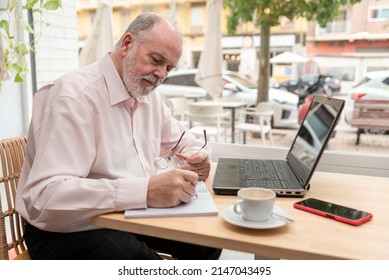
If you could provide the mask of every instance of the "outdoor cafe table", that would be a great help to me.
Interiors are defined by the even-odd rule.
[[[178,92],[164,92],[163,95],[167,98],[182,97],[182,96],[190,101],[192,101],[196,102],[202,99],[206,98],[207,94],[204,92],[188,92],[183,94]]]
[[[277,197],[275,204],[287,211],[293,216],[294,222],[278,228],[268,229],[252,229],[235,226],[225,221],[222,216],[222,209],[235,202],[237,196],[227,196],[217,195],[212,192],[211,187],[216,164],[212,164],[211,177],[206,180],[206,184],[212,194],[219,212],[218,216],[125,219],[123,212],[105,214],[94,217],[91,222],[97,226],[185,242],[252,253],[258,256],[265,256],[270,258],[291,259],[364,259],[368,260],[389,259],[389,178],[324,172],[315,172],[311,181],[311,188],[305,197],[312,197],[371,212],[373,216],[372,220],[360,226],[353,226],[293,208],[293,203],[301,199]]]

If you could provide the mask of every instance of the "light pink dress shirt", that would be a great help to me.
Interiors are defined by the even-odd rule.
[[[130,97],[109,56],[105,55],[100,61],[68,74],[41,88],[34,97],[33,113],[28,136],[27,154],[17,190],[16,209],[29,223],[41,229],[60,232],[72,232],[97,228],[90,224],[90,218],[102,213],[147,207],[146,199],[149,177],[157,173],[152,161],[157,157],[169,153],[185,129],[176,119],[172,118],[169,110],[155,93],[147,96],[143,102],[139,102]],[[202,146],[203,142],[196,139],[187,131],[180,144],[179,150],[183,152],[192,148]]]

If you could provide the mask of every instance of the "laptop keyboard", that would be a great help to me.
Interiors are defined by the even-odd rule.
[[[279,166],[275,168],[273,165],[277,163],[270,161],[252,160],[243,159],[239,161],[240,187],[255,187],[283,189],[288,189],[287,185]]]

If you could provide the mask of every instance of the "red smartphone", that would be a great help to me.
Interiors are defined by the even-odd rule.
[[[363,211],[340,205],[325,201],[312,198],[308,198],[295,203],[293,204],[295,208],[310,212],[319,215],[329,218],[356,226],[360,225],[372,219],[373,215],[370,213]]]

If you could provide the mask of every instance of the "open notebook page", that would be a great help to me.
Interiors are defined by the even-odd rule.
[[[183,203],[175,207],[167,208],[154,208],[136,209],[126,210],[124,213],[125,218],[134,218],[157,217],[187,216],[210,216],[218,214],[218,210],[215,204],[211,195],[203,181],[199,181],[196,186],[196,196],[188,203]]]

